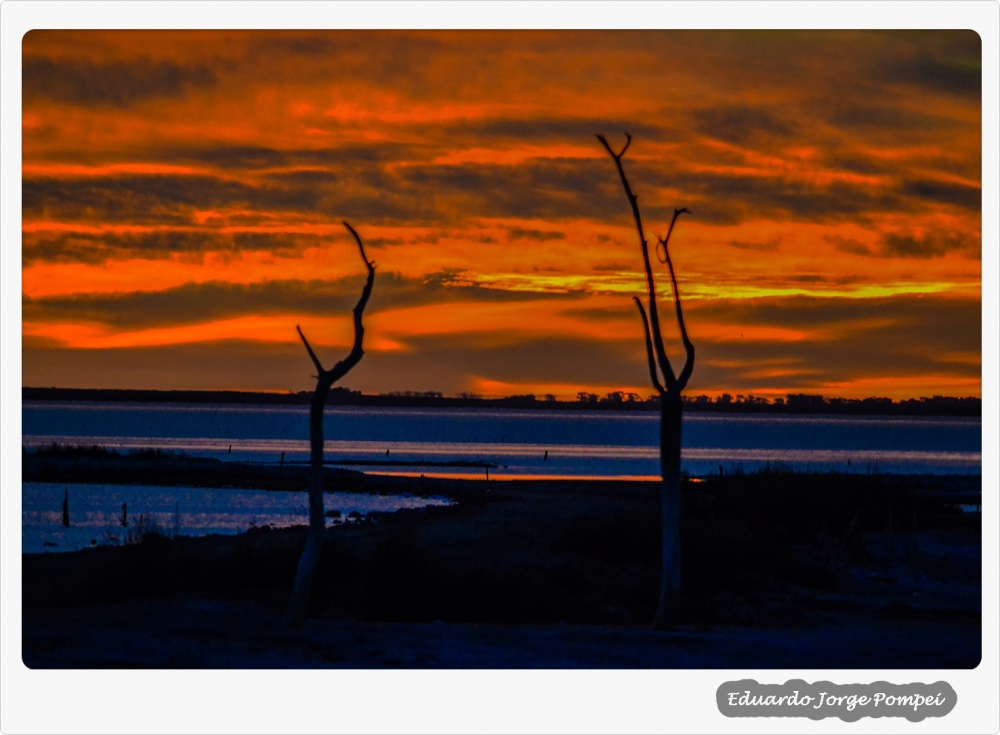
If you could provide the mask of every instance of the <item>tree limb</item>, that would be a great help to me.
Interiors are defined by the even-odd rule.
[[[296,325],[296,329],[312,360],[318,371],[318,375],[322,375],[325,371],[322,365],[302,331],[299,325]]]
[[[355,337],[351,353],[331,369],[332,382],[336,382],[354,367],[364,355],[362,346],[364,333],[362,317],[373,287],[375,272],[374,263],[367,259],[362,241],[358,234],[348,222],[344,221],[344,225],[354,238],[358,246],[359,253],[367,269],[367,277],[366,282],[358,301],[353,310],[353,316]]]
[[[349,372],[360,360],[364,354],[363,347],[364,327],[361,320],[373,287],[375,272],[374,263],[367,258],[361,238],[350,224],[344,220],[344,225],[356,241],[360,255],[367,269],[367,278],[358,302],[353,310],[354,332],[354,340],[352,348],[348,355],[329,370],[325,370],[299,326],[295,326],[318,372],[318,381],[329,387]]]
[[[662,246],[663,260],[668,266],[671,280],[677,319],[682,340],[686,353],[686,360],[680,376],[677,381],[678,390],[683,390],[693,370],[695,348],[688,336],[684,320],[680,295],[674,268],[670,256],[668,247],[670,235],[679,216],[684,213],[691,213],[685,208],[675,210],[666,238],[658,238],[658,249]]]
[[[645,343],[647,355],[647,359],[652,385],[662,397],[665,391],[658,378],[656,364],[650,332],[650,329],[645,310],[639,297],[633,297],[636,305],[640,314],[644,329]]]
[[[632,192],[623,168],[622,159],[631,142],[631,136],[626,132],[627,143],[617,155],[611,148],[604,136],[599,134],[596,136],[615,163],[634,217],[642,252],[647,284],[647,289],[650,302],[649,316],[655,353],[668,388],[672,388],[676,381],[674,373],[666,354],[659,322],[658,309],[656,303],[656,292],[648,250],[648,244],[643,231],[636,195]]]

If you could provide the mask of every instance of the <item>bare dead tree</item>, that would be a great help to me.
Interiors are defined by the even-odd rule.
[[[662,524],[661,533],[662,556],[659,600],[653,622],[655,629],[669,626],[675,617],[681,591],[681,554],[680,531],[682,393],[693,371],[695,350],[687,334],[677,282],[668,247],[670,237],[679,216],[690,211],[685,208],[675,210],[666,237],[657,237],[658,253],[669,269],[677,320],[686,355],[685,362],[679,375],[675,374],[666,353],[661,332],[648,243],[645,237],[636,195],[632,192],[624,170],[622,160],[631,142],[631,136],[626,133],[626,143],[617,154],[611,147],[603,135],[596,136],[614,161],[633,214],[642,252],[649,305],[648,315],[639,297],[633,297],[643,324],[648,366],[652,384],[660,396],[661,423],[660,429],[661,499]]]
[[[360,237],[351,225],[345,221],[344,225],[356,241],[361,258],[367,269],[367,278],[360,297],[353,311],[354,333],[353,347],[346,357],[329,369],[325,369],[298,325],[296,329],[317,370],[317,383],[310,404],[309,526],[306,543],[299,561],[295,582],[285,618],[295,624],[305,617],[314,574],[323,544],[325,527],[324,498],[324,442],[323,419],[325,404],[331,387],[354,367],[362,359],[364,330],[362,316],[372,290],[375,274],[374,263],[368,260]]]

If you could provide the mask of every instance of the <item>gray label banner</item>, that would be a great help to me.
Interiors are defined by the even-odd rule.
[[[802,680],[790,680],[783,684],[762,684],[752,679],[724,682],[717,690],[717,704],[720,712],[727,717],[805,717],[816,720],[835,716],[850,723],[865,717],[902,717],[912,722],[918,722],[928,717],[943,717],[953,709],[957,702],[957,695],[948,682],[895,684],[882,681],[868,684],[837,685],[827,681],[808,683]]]

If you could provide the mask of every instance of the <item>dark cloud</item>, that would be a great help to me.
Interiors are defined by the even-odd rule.
[[[905,182],[902,187],[903,193],[908,196],[925,200],[924,205],[928,203],[942,203],[956,206],[978,212],[982,205],[981,187],[937,180],[924,179]]]
[[[310,64],[312,80],[321,83],[326,80],[333,86],[342,78],[383,85],[401,94],[424,97],[438,85],[459,86],[460,80],[443,81],[437,76],[438,67],[432,62],[452,52],[451,43],[444,37],[417,33],[383,31],[352,30],[309,33],[297,31],[257,33],[249,36],[241,62],[246,67],[257,70],[269,78],[293,80],[301,71],[303,58]],[[463,60],[463,70],[472,77],[489,71],[492,58],[487,54],[468,53]],[[456,37],[455,41],[468,44],[470,39]]]
[[[531,240],[541,242],[566,239],[565,233],[558,231],[518,228],[517,227],[507,228],[508,235],[511,240]]]
[[[246,57],[251,58],[269,58],[289,56],[302,56],[323,59],[333,56],[344,49],[345,43],[351,43],[354,32],[331,32],[271,31],[263,34],[254,33],[248,37]]]
[[[753,242],[730,240],[727,244],[732,247],[743,250],[748,250],[760,252],[772,252],[777,250],[781,243],[781,237],[776,237],[763,242]]]
[[[228,170],[233,169],[254,169],[275,168],[314,161],[322,157],[322,152],[309,152],[304,155],[295,152],[260,146],[250,146],[216,145],[209,147],[172,147],[151,152],[146,156],[152,159],[177,165],[190,164],[203,164],[215,166]]]
[[[827,164],[831,169],[851,174],[858,174],[866,176],[894,175],[898,173],[894,164],[873,156],[857,151],[851,147],[843,146],[834,146],[824,152],[824,158]]]
[[[280,175],[281,169],[300,170],[307,176],[312,172],[328,170],[350,171],[356,168],[403,161],[420,161],[426,159],[438,150],[425,144],[412,144],[389,140],[375,142],[351,140],[338,145],[305,148],[256,145],[236,145],[215,141],[207,143],[188,143],[177,140],[165,140],[155,146],[136,149],[123,145],[112,150],[102,150],[92,155],[88,149],[55,147],[49,152],[52,157],[62,161],[93,165],[130,164],[138,160],[145,163],[217,169],[223,174],[230,172],[239,175],[245,172]]]
[[[426,146],[410,145],[394,141],[365,142],[361,141],[351,141],[342,145],[311,148],[280,148],[261,146],[215,144],[211,145],[169,145],[142,152],[145,159],[162,163],[198,165],[207,165],[226,170],[260,170],[286,168],[294,168],[318,170],[408,160],[419,160],[428,154]]]
[[[802,273],[785,276],[782,280],[793,283],[833,285],[851,285],[861,283],[869,283],[873,280],[869,276],[853,275],[831,276],[823,274],[810,274]]]
[[[329,235],[310,233],[274,231],[227,231],[209,227],[190,227],[154,229],[146,232],[49,230],[25,231],[22,237],[22,264],[27,266],[43,262],[97,264],[118,259],[161,259],[178,257],[199,262],[207,252],[222,256],[257,251],[288,258],[309,248],[329,246],[336,238]],[[416,244],[436,244],[444,237],[456,237],[455,232],[435,230],[410,237],[363,237],[366,248],[372,251],[382,248],[403,247]],[[541,241],[566,239],[564,233],[513,228],[512,237]],[[462,234],[471,242],[487,245],[499,244],[500,240],[490,235]],[[258,224],[257,219],[246,224]],[[234,225],[230,217],[227,222]]]
[[[979,209],[980,185],[957,182],[955,176],[977,182],[981,177],[981,158],[977,155],[966,155],[957,150],[944,147],[930,147],[909,152],[904,162],[895,156],[884,157],[861,152],[839,144],[831,144],[830,149],[821,155],[826,167],[831,171],[880,177],[888,181],[896,182],[902,195],[936,199],[943,202],[975,209]],[[951,180],[935,179],[930,177],[928,172],[936,172]]]
[[[438,197],[452,202],[450,211],[438,213],[450,217],[497,217],[553,219],[605,217],[621,212],[620,192],[616,191],[607,164],[597,159],[536,159],[516,166],[482,164],[410,166],[401,171],[396,179],[402,191],[414,198]]]
[[[373,237],[371,238],[363,238],[367,248],[371,247],[371,248],[394,247],[410,244],[412,241],[408,239],[400,237]]]
[[[787,221],[830,223],[848,220],[866,222],[888,211],[899,210],[904,203],[898,192],[873,188],[867,185],[835,181],[828,183],[806,182],[794,177],[776,176],[751,176],[743,173],[700,172],[681,174],[668,182],[685,194],[685,202],[677,204],[689,207],[701,222],[713,224],[735,224],[749,220],[772,219]],[[646,207],[643,212],[645,218],[648,209],[651,219],[669,222],[672,207]]]
[[[271,173],[241,181],[224,176],[163,174],[72,177],[25,177],[23,184],[23,211],[25,218],[141,224],[195,224],[195,210],[238,211],[295,214],[309,221],[339,219],[382,224],[396,222],[411,225],[435,225],[485,217],[562,219],[601,216],[620,212],[619,196],[611,197],[614,181],[595,160],[536,160],[515,166],[476,164],[452,165],[415,164],[390,171],[379,166],[338,166],[320,170],[302,170]],[[257,222],[258,216],[252,214],[246,223]]]
[[[933,92],[970,97],[979,97],[982,89],[982,41],[977,33],[970,30],[957,30],[950,33],[942,33],[938,31],[913,31],[899,32],[895,39],[908,47],[881,65],[879,77],[889,81],[898,81]]]
[[[219,82],[216,67],[208,64],[193,64],[185,65],[143,57],[100,63],[95,63],[85,58],[64,58],[57,61],[49,58],[26,56],[23,61],[23,93],[26,102],[44,98],[57,102],[91,106],[125,107],[152,99],[183,97],[192,89],[215,87]]]
[[[929,259],[954,254],[971,259],[981,258],[981,241],[969,235],[938,230],[928,232],[916,233],[892,232],[883,235],[877,245],[871,246],[854,240],[833,236],[823,238],[842,252],[857,255],[879,258]]]
[[[893,95],[883,92],[881,98],[876,94],[865,96],[859,99],[846,97],[838,100],[825,107],[818,115],[821,120],[849,134],[863,134],[867,136],[898,136],[902,134],[930,130],[957,130],[966,126],[943,113],[929,108],[918,112],[911,109],[901,108]]]
[[[979,301],[927,294],[858,299],[846,298],[820,298],[803,296],[732,301],[691,300],[685,304],[687,327],[696,344],[698,319],[734,325],[734,334],[740,325],[774,327],[806,332],[808,338],[803,344],[830,343],[856,360],[866,360],[865,350],[878,348],[877,342],[895,345],[907,354],[928,350],[928,344],[943,352],[979,352],[981,347],[981,306]],[[783,354],[797,343],[782,342],[777,354]],[[866,334],[871,341],[861,340]]]
[[[470,137],[475,140],[489,139],[506,142],[530,141],[536,143],[564,144],[571,142],[595,145],[595,150],[601,150],[595,137],[598,133],[605,135],[615,148],[619,139],[623,145],[626,132],[636,139],[651,142],[663,141],[672,137],[669,128],[662,125],[652,125],[636,121],[598,117],[579,116],[570,114],[564,117],[500,118],[495,117],[472,121],[466,121],[448,126],[447,139]]]
[[[193,210],[233,207],[249,207],[263,204],[259,191],[249,185],[204,175],[123,175],[84,177],[25,177],[22,184],[23,190],[22,209],[25,219],[33,218],[66,221],[104,221],[116,223],[151,224],[187,224],[193,221]]]
[[[979,187],[931,179],[906,180],[882,186],[836,178],[828,181],[781,175],[755,176],[744,173],[645,170],[632,178],[634,189],[640,190],[642,184],[680,190],[684,200],[675,204],[643,205],[644,220],[669,222],[673,206],[688,206],[700,221],[713,224],[737,224],[748,220],[771,219],[789,222],[833,223],[842,221],[873,222],[887,212],[914,213],[925,211],[929,204],[946,204],[978,212],[981,207],[981,191]]]
[[[877,256],[877,251],[862,242],[849,238],[845,238],[840,236],[826,235],[823,240],[833,245],[839,251],[853,255],[872,256]]]
[[[693,126],[700,134],[738,145],[752,145],[774,140],[784,143],[786,138],[796,134],[797,126],[790,120],[781,119],[775,114],[763,108],[744,105],[729,105],[720,107],[704,108],[693,113]]]
[[[980,256],[979,243],[964,235],[940,231],[920,235],[893,233],[886,234],[882,239],[880,254],[884,257],[895,257],[927,259],[954,253],[973,258]]]
[[[141,329],[207,322],[248,315],[288,315],[292,319],[304,316],[348,316],[357,301],[363,281],[363,274],[326,281],[277,280],[243,284],[220,281],[187,284],[164,290],[106,294],[81,294],[40,298],[23,297],[22,316],[26,322],[84,322],[104,324],[117,329]],[[511,291],[474,284],[462,271],[443,271],[418,279],[378,270],[368,310],[393,309],[435,303],[531,301],[556,299],[572,301],[584,297],[580,292],[562,293]]]
[[[153,155],[153,159],[180,165],[207,165],[221,169],[220,175],[127,175],[62,178],[29,176],[24,179],[24,217],[82,221],[97,219],[138,224],[194,224],[194,209],[245,212],[244,219],[230,213],[228,224],[256,224],[265,212],[296,215],[310,221],[345,218],[379,224],[400,223],[423,226],[489,217],[519,217],[618,221],[623,210],[621,190],[609,159],[534,158],[516,165],[430,163],[428,149],[391,143],[332,148],[282,150],[256,146],[175,148]],[[910,178],[844,151],[836,155],[835,165],[882,175],[900,183],[878,187],[862,182],[778,175],[756,176],[745,174],[745,163],[737,157],[729,163],[740,167],[728,174],[719,160],[736,154],[711,151],[712,170],[688,170],[682,159],[624,161],[632,186],[643,198],[643,216],[649,223],[668,222],[675,206],[689,206],[704,223],[725,225],[763,218],[808,222],[867,221],[886,211],[918,211],[933,201],[976,211],[981,207],[981,188],[927,176]],[[697,113],[722,128],[764,120],[768,114],[755,109],[735,107]],[[680,191],[679,201],[664,201],[648,192]],[[954,162],[945,159],[927,162],[945,172],[955,168]],[[767,117],[767,129],[778,136],[783,124]],[[537,233],[513,229],[512,237],[529,237]],[[590,133],[562,140],[590,140]],[[410,162],[404,166],[385,165],[402,159]],[[575,121],[583,128],[592,123]]]
[[[290,314],[311,313],[348,314],[356,301],[362,280],[346,278],[331,282],[317,281],[268,281],[251,284],[240,284],[217,281],[198,284],[193,283],[158,291],[140,291],[118,294],[85,294],[35,299],[26,296],[23,301],[23,319],[31,321],[74,321],[106,324],[118,329],[138,329],[204,322],[247,315]]]
[[[22,242],[22,261],[25,266],[39,262],[75,262],[95,264],[117,259],[158,259],[178,256],[199,259],[207,252],[228,253],[263,251],[279,256],[292,254],[307,248],[329,244],[330,237],[306,233],[262,232],[222,232],[210,228],[200,229],[172,229],[143,232],[71,232],[56,231],[24,232]],[[369,244],[378,245],[374,240]]]

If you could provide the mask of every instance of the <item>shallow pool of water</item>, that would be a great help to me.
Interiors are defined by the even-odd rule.
[[[237,534],[256,526],[286,527],[308,523],[308,497],[306,492],[279,492],[247,489],[27,482],[22,484],[22,552],[69,551],[102,544],[123,544],[150,530],[169,536],[182,535]],[[348,522],[348,516],[354,512],[364,517],[371,513],[449,505],[454,501],[441,497],[420,497],[412,495],[379,495],[348,493],[326,493],[325,510],[341,512],[340,518],[329,518],[329,524]],[[68,500],[69,526],[63,526],[63,501]]]

